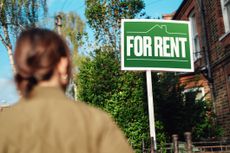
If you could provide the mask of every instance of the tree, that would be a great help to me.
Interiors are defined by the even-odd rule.
[[[115,120],[119,126],[124,132],[133,148],[138,152],[141,152],[141,146],[142,140],[149,143],[149,135],[148,118],[147,103],[145,87],[146,84],[145,81],[144,73],[126,72],[120,70],[120,64],[119,60],[116,56],[114,50],[109,47],[103,47],[95,51],[95,52],[92,56],[85,59],[80,67],[80,71],[78,75],[78,98],[81,100],[98,107],[108,112]],[[158,121],[156,125],[157,127],[157,135],[159,144],[165,141],[165,136],[163,132],[162,124]]]
[[[27,28],[30,27],[35,27],[39,19],[39,15],[44,14],[42,15],[46,15],[47,9],[46,4],[46,0],[1,0],[0,3],[0,40],[6,48],[8,53],[11,66],[12,66],[13,72],[15,72],[14,62],[13,57],[13,52],[12,50],[13,46],[12,44],[14,40],[22,30]]]
[[[148,133],[148,113],[146,107],[146,93],[144,89],[145,83],[145,75],[142,73],[126,72],[120,71],[120,24],[122,18],[132,18],[144,15],[142,11],[144,7],[144,3],[143,0],[131,0],[127,1],[119,0],[86,0],[86,10],[85,12],[88,24],[94,30],[95,38],[98,43],[100,49],[96,49],[92,54],[92,56],[88,58],[82,63],[78,77],[77,84],[78,82],[78,97],[80,99],[105,110],[112,116],[125,133],[133,147],[137,152],[141,152],[141,144],[142,140],[148,141],[149,136]],[[159,132],[162,139],[160,141],[164,139],[164,133]],[[162,127],[160,122],[158,122],[158,127]]]
[[[109,112],[117,122],[130,140],[137,152],[141,142],[140,138],[147,139],[148,131],[147,129],[143,130],[148,122],[147,118],[145,84],[145,77],[142,73],[136,72],[122,72],[119,65],[120,57],[119,41],[120,37],[120,22],[122,18],[132,18],[144,15],[142,11],[144,7],[144,2],[141,0],[131,0],[127,1],[119,0],[86,0],[86,10],[85,12],[88,23],[95,33],[95,37],[98,42],[100,49],[93,52],[93,56],[84,61],[80,70],[78,81],[79,87],[79,98],[89,103],[97,106]],[[181,137],[185,131],[192,131],[196,140],[218,134],[218,128],[215,129],[213,123],[214,115],[206,115],[208,114],[212,114],[209,104],[203,100],[199,100],[194,99],[195,95],[192,92],[190,98],[186,98],[184,91],[184,87],[180,85],[178,77],[175,73],[153,73],[153,90],[156,113],[156,119],[159,123],[157,130],[159,145],[159,134],[163,135],[160,142],[165,142],[165,133],[167,134],[168,140],[171,140],[171,134],[178,133]],[[162,127],[160,132],[159,131],[159,127]],[[138,112],[135,108],[139,108]],[[141,115],[142,119],[139,118]],[[135,115],[136,113],[140,115]]]
[[[157,120],[159,120],[163,123],[164,129],[169,141],[171,140],[171,135],[177,133],[175,134],[179,134],[180,138],[184,138],[184,132],[192,132],[194,140],[198,141],[202,139],[208,139],[221,136],[222,132],[220,127],[216,125],[215,120],[215,115],[210,101],[204,99],[205,97],[200,98],[202,99],[197,99],[196,96],[199,90],[199,88],[196,90],[192,90],[185,93],[185,85],[181,85],[179,81],[179,76],[174,73],[153,73],[152,78],[153,76],[153,91],[155,103],[156,115]],[[196,85],[199,87],[199,84]]]
[[[59,12],[58,14],[61,18],[62,22],[61,31],[60,31],[62,36],[66,39],[71,49],[73,65],[74,66],[73,73],[73,79],[75,80],[77,75],[79,64],[80,66],[81,61],[84,57],[83,55],[79,54],[79,46],[80,48],[83,44],[83,37],[87,35],[85,31],[85,22],[81,19],[79,15],[74,12],[70,12],[66,13],[62,12]],[[69,97],[74,99],[76,98],[76,94],[75,92],[76,88],[75,84],[71,81],[66,93]]]
[[[62,35],[66,38],[72,48],[74,53],[78,53],[78,50],[81,45],[82,47],[82,43],[83,43],[81,39],[82,37],[85,33],[85,24],[83,20],[81,19],[79,15],[74,12],[65,13],[61,12],[60,11],[59,15],[61,15],[62,19],[62,26],[61,31]]]
[[[79,64],[81,63],[81,59],[84,58],[83,56],[79,54],[79,48],[84,44],[83,39],[85,37],[87,37],[87,33],[85,31],[85,23],[81,18],[79,15],[74,12],[72,12],[66,13],[62,12],[57,13],[61,16],[62,20],[61,34],[65,37],[71,48],[71,50],[73,62],[75,69],[78,69]]]
[[[127,1],[121,0],[86,0],[86,9],[85,13],[87,20],[88,23],[95,33],[95,37],[98,42],[102,44],[106,44],[111,46],[116,49],[114,50],[119,50],[119,46],[120,24],[122,18],[133,18],[137,16],[138,15],[144,15],[144,13],[142,13],[143,7],[144,9],[144,4],[143,0],[131,0]]]

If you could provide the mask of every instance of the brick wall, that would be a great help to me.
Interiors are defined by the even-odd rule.
[[[204,4],[205,12],[205,17],[206,19],[205,26],[207,29],[207,38],[209,45],[210,63],[211,63],[213,83],[214,88],[214,100],[213,98],[218,123],[223,127],[225,132],[225,136],[230,138],[230,34],[220,40],[220,39],[225,33],[224,24],[220,0],[203,0]],[[173,19],[180,20],[188,20],[189,14],[194,9],[197,23],[198,36],[201,38],[202,34],[201,19],[201,15],[197,4],[197,0],[184,0],[184,1],[176,13]],[[201,62],[195,62],[195,68],[197,69],[204,64],[204,57]],[[200,38],[200,43],[202,47],[202,42]]]
[[[218,123],[224,128],[225,132],[225,136],[230,137],[230,104],[228,96],[228,92],[227,88],[228,80],[226,79],[226,75],[227,75],[225,70],[228,63],[230,63],[229,59],[225,58],[227,52],[230,52],[226,47],[230,42],[229,43],[225,45],[219,40],[224,33],[225,33],[221,4],[220,0],[205,0],[204,3],[205,8],[206,24],[207,29],[208,33],[208,41],[210,45],[210,50],[212,70],[215,92],[214,90],[215,98],[215,108],[217,116]]]

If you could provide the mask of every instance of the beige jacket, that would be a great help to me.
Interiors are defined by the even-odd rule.
[[[36,87],[31,94],[31,98],[27,99],[22,99],[14,106],[10,108],[7,108],[0,112],[0,153],[132,153],[132,150],[121,132],[109,117],[101,111],[86,105],[86,104],[79,102],[73,102],[66,97],[61,89],[53,87]]]

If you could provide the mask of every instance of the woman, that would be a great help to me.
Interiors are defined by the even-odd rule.
[[[14,57],[17,72],[15,78],[18,89],[22,96],[21,100],[14,106],[0,112],[0,153],[83,153],[131,153],[132,151],[121,132],[106,114],[81,102],[74,102],[70,100],[65,96],[64,92],[71,75],[71,71],[70,52],[64,40],[54,32],[44,29],[35,28],[22,32],[17,41]]]

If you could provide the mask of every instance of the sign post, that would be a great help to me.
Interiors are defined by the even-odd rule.
[[[154,108],[153,96],[152,87],[152,77],[151,72],[152,71],[148,70],[146,72],[147,88],[148,100],[148,104],[149,120],[149,124],[153,126],[150,126],[150,130],[151,144],[151,153],[155,150],[157,150],[156,141],[155,123]]]
[[[152,82],[151,71],[178,72],[194,72],[193,58],[191,33],[191,29],[190,22],[186,21],[159,20],[145,19],[122,19],[121,24],[121,70],[142,71],[146,71],[147,88],[148,98],[149,123],[150,128],[151,144],[151,152],[157,149],[155,128],[154,107],[152,91]]]

